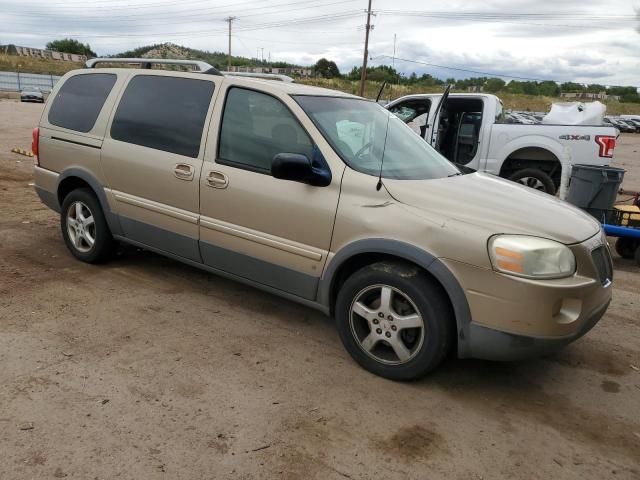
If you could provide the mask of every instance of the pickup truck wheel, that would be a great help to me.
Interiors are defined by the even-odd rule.
[[[106,261],[112,254],[115,246],[115,242],[110,231],[98,200],[90,189],[81,188],[72,191],[64,198],[61,208],[61,229],[66,246],[77,259],[89,263],[100,263]]]
[[[546,173],[536,168],[527,168],[514,172],[508,179],[539,191],[553,195],[556,193],[556,188],[552,178]]]
[[[337,326],[343,344],[354,360],[370,372],[393,380],[411,380],[421,377],[436,367],[443,359],[453,344],[455,322],[452,311],[444,294],[437,284],[416,266],[398,262],[379,262],[363,268],[348,278],[339,291],[335,309]]]
[[[615,245],[615,250],[622,258],[627,259],[633,259],[637,249],[640,248],[640,242],[637,241],[631,238],[617,238]]]

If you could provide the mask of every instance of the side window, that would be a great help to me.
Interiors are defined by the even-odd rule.
[[[269,95],[246,89],[234,87],[228,91],[220,131],[218,157],[216,162],[269,174],[273,157],[279,153],[294,153],[303,154],[312,160],[314,144],[295,117],[281,101]]]
[[[90,131],[94,126],[98,116],[117,78],[116,74],[96,73],[90,74],[80,74],[69,78],[60,89],[56,95],[48,115],[48,121],[53,125],[85,133]]]
[[[404,104],[397,105],[390,108],[389,109],[392,113],[399,117],[402,121],[406,123],[418,115],[417,110],[410,105]]]
[[[424,138],[430,107],[430,101],[419,99],[417,100],[408,100],[392,107],[389,110],[398,117],[420,136]]]
[[[205,118],[209,107],[214,89],[214,84],[210,81],[176,77],[145,75],[137,75],[129,82],[118,107],[111,128],[111,135],[113,139],[154,149],[195,158],[199,153]]]

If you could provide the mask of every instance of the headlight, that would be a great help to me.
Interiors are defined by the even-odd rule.
[[[568,277],[574,274],[576,267],[575,257],[572,251],[566,246],[558,242],[542,238],[516,235],[497,235],[489,239],[489,255],[494,269],[503,273],[530,278],[544,278],[548,279]]]

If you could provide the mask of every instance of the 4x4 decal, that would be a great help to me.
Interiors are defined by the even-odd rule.
[[[590,135],[563,135],[559,136],[559,139],[564,140],[581,140],[590,141],[591,137]]]

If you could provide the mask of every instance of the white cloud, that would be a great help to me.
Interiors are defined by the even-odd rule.
[[[506,75],[613,84],[637,84],[640,68],[637,58],[638,39],[636,12],[627,0],[566,0],[562,2],[547,0],[486,0],[481,3],[453,0],[435,6],[423,0],[373,0],[374,10],[378,12],[371,37],[370,56],[390,55],[393,51],[393,35],[397,34],[397,56],[429,63]],[[234,24],[233,53],[252,57],[256,56],[256,48],[264,48],[265,57],[310,65],[322,56],[335,60],[343,72],[361,63],[365,0],[226,0],[219,4],[204,0],[186,0],[172,4],[167,0],[29,0],[4,0],[0,20],[5,27],[0,37],[0,43],[14,43],[41,48],[50,39],[71,35],[90,44],[99,54],[110,54],[153,43],[168,41],[200,49],[226,51],[227,45],[225,16],[232,15],[239,17]],[[406,73],[415,72],[458,77],[475,75],[405,62],[396,62],[397,67]],[[351,12],[355,15],[306,23],[296,23],[291,20],[330,14],[347,14]],[[281,22],[277,28],[254,29],[258,24]],[[455,17],[433,18],[434,12],[457,13]],[[418,11],[412,15],[398,15],[397,11]],[[371,63],[392,63],[387,57]],[[510,17],[493,17],[496,13]]]

